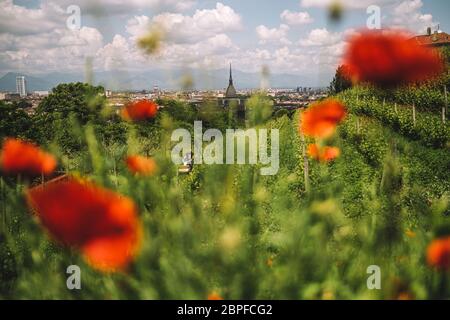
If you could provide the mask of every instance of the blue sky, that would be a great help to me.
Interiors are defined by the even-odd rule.
[[[439,24],[443,31],[450,32],[450,0],[352,0],[342,1],[344,16],[340,23],[330,23],[327,17],[330,2],[340,0],[183,0],[96,0],[0,0],[0,74],[10,71],[34,74],[49,72],[78,72],[83,69],[87,57],[92,58],[95,71],[124,70],[131,72],[148,71],[157,68],[171,69],[178,68],[224,68],[231,60],[236,68],[248,72],[257,72],[267,65],[273,73],[301,74],[312,79],[331,77],[345,49],[346,38],[358,29],[365,27],[368,16],[366,10],[370,4],[380,6],[382,28],[392,27],[406,29],[415,34],[424,33],[428,25],[435,30]],[[161,50],[154,56],[145,56],[136,45],[136,41],[155,25],[164,28],[165,36]],[[78,5],[81,11],[81,27],[71,31],[66,25],[67,15],[66,10],[69,5]]]

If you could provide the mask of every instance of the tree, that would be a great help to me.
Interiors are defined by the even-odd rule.
[[[155,102],[161,106],[165,107],[161,109],[160,113],[167,113],[173,119],[190,123],[192,124],[196,117],[196,112],[195,107],[186,103],[180,101],[169,99],[159,99]]]
[[[100,86],[96,87],[85,83],[70,83],[59,85],[53,89],[51,94],[40,103],[33,118],[34,127],[41,143],[47,143],[51,141],[55,141],[66,151],[75,151],[80,150],[82,143],[82,127],[89,122],[94,125],[99,126],[104,125],[106,120],[101,114],[106,102],[106,98],[104,95],[104,88]]]
[[[61,84],[54,88],[51,94],[40,103],[36,111],[37,114],[47,113],[57,115],[57,114],[65,118],[69,116],[71,113],[75,114],[77,119],[81,124],[85,124],[90,120],[97,120],[106,100],[104,93],[104,88],[100,86],[95,87],[85,83],[69,83],[67,84]]]
[[[331,83],[330,84],[330,91],[334,94],[336,94],[352,87],[352,83],[349,76],[348,75],[347,67],[344,65],[340,65],[337,69],[334,77]]]
[[[26,113],[15,104],[8,104],[0,101],[0,143],[3,138],[8,137],[19,137],[23,138],[32,139],[33,137],[33,132],[31,129],[32,123],[30,118],[27,113]]]
[[[446,47],[441,48],[441,53],[445,63],[446,63],[446,67],[448,68],[450,64],[450,47],[446,46]]]
[[[21,101],[14,103],[16,104],[18,108],[23,109],[27,109],[32,107],[32,104],[25,100],[19,100]]]
[[[450,86],[450,47],[445,47],[441,49],[441,53],[445,64],[445,71],[443,75],[442,76],[442,84],[448,87],[446,88],[449,88]]]

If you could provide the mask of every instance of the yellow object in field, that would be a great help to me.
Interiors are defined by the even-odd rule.
[[[181,165],[178,170],[179,173],[190,173],[192,171],[192,167],[188,165]]]

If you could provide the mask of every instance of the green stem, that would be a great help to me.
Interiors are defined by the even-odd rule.
[[[0,178],[1,199],[2,207],[2,212],[1,210],[2,216],[2,230],[5,235],[6,233],[6,197],[4,187],[4,182],[3,178]]]
[[[22,180],[21,178],[21,174],[19,173],[17,176],[16,191],[17,194],[20,194],[21,188],[21,184]]]

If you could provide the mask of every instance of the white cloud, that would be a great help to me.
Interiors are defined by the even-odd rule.
[[[238,49],[227,35],[223,34],[219,34],[212,37],[193,44],[173,44],[165,47],[159,56],[160,61],[171,66],[196,65],[208,64],[208,58],[224,55]]]
[[[351,28],[345,30],[341,32],[331,32],[324,28],[314,29],[304,38],[300,39],[297,43],[298,47],[294,50],[294,54],[302,54],[307,57],[306,60],[309,66],[313,66],[322,74],[332,74],[340,63],[343,55],[348,44],[347,40],[351,37],[357,34],[357,31]]]
[[[264,49],[260,49],[258,48],[253,51],[250,51],[248,52],[250,55],[258,60],[267,60],[271,59],[272,55],[271,54],[268,50]]]
[[[100,32],[96,28],[83,27],[75,32],[68,29],[54,29],[53,31],[35,35],[16,36],[9,34],[0,34],[0,49],[7,52],[6,61],[11,61],[11,68],[19,66],[26,66],[33,71],[43,69],[47,71],[72,70],[83,65],[86,57],[95,55],[97,51],[103,46],[103,38]]]
[[[234,61],[233,65],[238,65],[240,70],[244,71],[257,73],[261,72],[263,66],[267,66],[271,72],[293,74],[297,73],[308,74],[313,74],[316,70],[311,67],[312,60],[306,55],[300,51],[293,50],[287,46],[283,46],[283,47],[271,50],[258,48],[249,50],[239,50],[233,51],[219,59],[216,66],[218,67],[227,68],[227,61]]]
[[[185,63],[193,64],[207,60],[206,56],[222,56],[239,50],[226,33],[242,29],[242,18],[230,7],[219,2],[211,9],[196,10],[192,15],[166,12],[150,18],[144,15],[136,15],[128,19],[124,29],[128,35],[116,34],[110,43],[104,44],[103,36],[97,29],[84,26],[78,31],[69,30],[66,26],[67,13],[52,1],[43,1],[40,7],[32,9],[14,5],[12,0],[0,1],[0,26],[0,65],[3,70],[13,71],[22,70],[30,73],[54,71],[74,71],[81,72],[87,57],[94,57],[94,68],[101,70],[126,69],[140,70],[156,66],[179,66]],[[166,32],[166,38],[159,54],[151,57],[146,56],[136,46],[136,39],[147,32],[150,26],[155,23],[162,25]],[[133,0],[125,2],[104,0],[100,3],[115,6],[125,5],[136,6],[144,1]],[[149,0],[144,5],[154,5],[158,2],[169,4],[182,3],[178,1],[170,1]],[[78,1],[79,6],[88,5],[88,1]],[[66,4],[64,0],[58,3]]]
[[[135,48],[130,44],[126,38],[120,35],[115,35],[111,43],[106,44],[104,47],[99,49],[96,54],[96,63],[100,65],[101,69],[108,70],[112,70],[123,69],[127,67],[131,64],[141,63],[145,62],[143,58],[139,57]]]
[[[326,28],[322,28],[320,29],[313,29],[308,35],[305,39],[301,39],[298,43],[302,46],[327,46],[335,44],[342,40],[342,34],[340,33],[333,33],[329,32]]]
[[[295,11],[285,10],[280,14],[281,24],[272,28],[262,24],[255,29],[245,30],[242,16],[231,7],[218,2],[211,6],[205,1],[200,2],[210,6],[187,13],[182,11],[191,7],[195,1],[155,0],[101,0],[100,5],[110,14],[122,14],[114,17],[115,25],[113,29],[103,25],[104,19],[97,20],[102,30],[114,31],[112,39],[107,42],[98,29],[86,26],[77,31],[67,30],[65,6],[75,2],[71,0],[42,0],[39,8],[28,8],[14,4],[12,0],[0,0],[0,70],[17,71],[29,73],[57,71],[64,72],[82,72],[86,57],[94,56],[94,69],[101,70],[143,71],[158,68],[225,68],[230,60],[235,66],[244,71],[259,72],[265,64],[275,73],[313,74],[319,72],[333,72],[345,49],[347,36],[355,31],[332,32],[318,24],[313,24],[313,30],[299,34],[300,40],[293,43],[288,38],[292,35],[291,26],[311,24],[314,19],[304,10]],[[423,5],[422,0],[345,0],[346,8],[361,9],[361,15],[369,4],[382,5],[383,25],[406,28],[416,32],[423,32],[426,27],[436,25],[432,15],[422,13]],[[146,56],[136,45],[137,38],[145,34],[153,24],[160,24],[167,32],[158,55]],[[96,12],[90,0],[74,1],[82,8],[82,15]],[[235,31],[247,32],[242,38],[250,43],[239,48],[232,40]],[[300,3],[305,6],[327,6],[331,1],[323,0],[304,0]],[[256,38],[260,45],[252,45],[252,36]],[[82,23],[91,21],[82,17]]]
[[[433,16],[430,14],[423,14],[421,11],[423,4],[422,0],[343,0],[338,2],[342,4],[343,9],[357,9],[364,10],[372,5],[380,6],[383,20],[383,28],[405,29],[412,32],[424,34],[428,26],[434,28],[439,24],[433,20]],[[301,0],[301,6],[308,8],[312,7],[327,8],[333,3],[337,2],[336,0]]]
[[[66,8],[71,5],[77,5],[81,8],[82,14],[105,15],[117,14],[121,15],[129,13],[143,12],[150,10],[159,12],[168,11],[184,11],[193,7],[197,1],[193,0],[137,0],[98,0],[94,1],[90,0],[79,0],[75,1],[71,0],[47,0],[45,2],[57,4],[63,8]]]
[[[271,68],[274,70],[280,70],[291,73],[294,72],[304,71],[309,68],[307,61],[306,56],[298,53],[292,53],[290,49],[285,46],[285,47],[278,49],[274,52],[274,60]]]
[[[217,3],[215,9],[211,9],[197,10],[193,16],[186,16],[178,14],[164,13],[153,18],[152,22],[162,26],[167,35],[169,41],[182,42],[192,42],[199,41],[205,38],[211,37],[217,34],[240,30],[242,27],[242,23],[241,18],[231,7],[223,5],[222,3]]]
[[[126,32],[133,36],[134,37],[140,37],[147,33],[151,25],[151,19],[147,16],[142,15],[140,16],[135,16],[127,21],[125,28]]]
[[[0,3],[0,33],[8,33],[16,35],[24,35],[37,34],[50,31],[58,27],[65,26],[65,22],[67,18],[64,11],[57,5],[50,3],[43,3],[39,9],[29,9],[22,6],[15,5],[12,0],[2,0]]]
[[[310,16],[308,12],[292,12],[288,10],[286,10],[281,13],[280,17],[286,24],[291,25],[300,25],[309,24],[315,21],[314,20],[311,16]]]
[[[364,9],[371,5],[388,5],[396,2],[396,0],[344,0],[340,1],[336,0],[301,0],[301,6],[307,8],[312,7],[316,7],[325,8],[330,6],[335,3],[341,4],[344,9]]]
[[[100,64],[100,68],[107,70],[124,69],[137,70],[141,71],[150,67],[166,68],[177,67],[194,67],[205,66],[207,61],[222,55],[227,54],[238,49],[226,34],[218,34],[195,43],[165,43],[157,54],[150,56],[146,56],[142,51],[137,48],[135,41],[131,38],[127,39],[120,35],[116,35],[111,43],[109,43],[99,50],[96,56],[96,62]]]
[[[133,55],[141,57],[137,61],[153,61],[160,67],[190,66],[209,65],[217,58],[239,49],[234,45],[227,33],[242,29],[242,19],[232,8],[221,3],[217,3],[215,7],[211,9],[196,10],[192,16],[168,12],[157,15],[152,18],[145,16],[135,16],[127,21],[125,28],[130,37],[127,46],[127,50],[120,50],[129,56],[128,61],[133,61]],[[136,40],[147,33],[151,27],[156,25],[162,29],[164,34],[161,50],[155,55],[151,57],[144,57],[142,52],[135,47]],[[105,47],[101,56],[114,55],[115,50]],[[105,61],[113,61],[118,64],[117,59],[107,59],[101,58]]]
[[[79,30],[64,30],[63,34],[59,38],[58,42],[59,46],[66,47],[72,46],[75,47],[86,47],[87,51],[94,52],[99,49],[103,42],[103,37],[101,33],[97,29],[88,27],[83,27]]]
[[[433,21],[433,16],[430,14],[422,14],[421,11],[423,4],[421,0],[406,0],[397,5],[394,9],[392,14],[391,23],[394,28],[399,28],[404,29],[421,34],[424,34],[428,26],[434,28],[439,24]]]
[[[281,24],[279,28],[273,28],[271,29],[263,25],[261,25],[256,28],[256,32],[261,44],[272,43],[280,43],[286,45],[292,44],[291,43],[291,42],[287,37],[288,32],[291,28],[289,26],[285,24]]]
[[[28,8],[14,4],[12,0],[1,0],[0,5],[0,50],[4,53],[0,55],[2,69],[16,71],[20,70],[28,72],[44,71],[82,70],[85,58],[96,54],[97,50],[103,46],[103,36],[97,29],[85,26],[77,30],[71,30],[66,27],[67,13],[54,3],[45,1],[37,8]]]
[[[242,27],[242,18],[232,8],[221,3],[217,3],[215,9],[210,9],[198,10],[191,16],[168,12],[157,15],[151,19],[146,16],[136,16],[128,21],[126,27],[127,32],[136,37],[145,34],[153,24],[157,25],[162,28],[166,36],[166,41],[177,43],[192,43],[224,33],[240,30]]]

